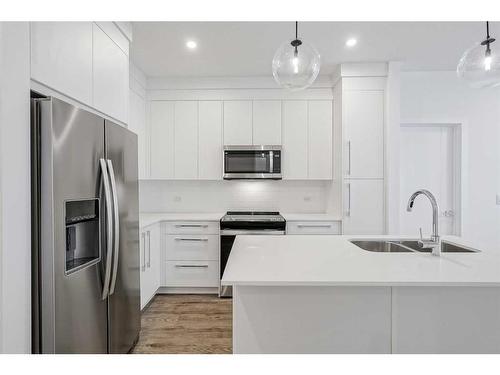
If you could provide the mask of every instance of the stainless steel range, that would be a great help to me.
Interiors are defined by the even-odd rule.
[[[278,212],[233,211],[228,211],[224,217],[220,221],[221,246],[220,257],[220,277],[221,279],[231,251],[232,247],[237,235],[285,235],[286,222],[283,216]],[[220,291],[220,297],[232,297],[232,288],[229,286],[221,286]]]

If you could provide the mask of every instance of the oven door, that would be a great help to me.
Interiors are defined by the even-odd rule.
[[[223,179],[281,179],[281,152],[277,146],[226,146],[224,149],[224,156],[223,158],[224,164],[223,168],[224,172]]]

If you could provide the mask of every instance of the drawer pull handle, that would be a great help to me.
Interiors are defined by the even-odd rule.
[[[208,265],[175,265],[176,268],[208,268]]]
[[[315,225],[311,225],[301,224],[296,225],[300,228],[331,228],[332,226],[331,224],[327,224],[319,225],[321,224]]]
[[[208,241],[208,238],[175,238],[176,241],[192,241],[197,242],[204,241]]]
[[[205,224],[178,224],[174,226],[176,227],[183,228],[206,228],[209,226]]]

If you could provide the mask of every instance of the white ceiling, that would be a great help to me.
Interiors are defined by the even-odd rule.
[[[134,31],[131,52],[133,62],[148,76],[188,77],[243,76],[265,76],[271,74],[271,61],[275,51],[280,44],[294,36],[294,22],[133,22]],[[338,63],[347,62],[360,62],[397,60],[402,61],[404,70],[454,70],[463,51],[477,41],[485,38],[485,22],[478,22],[299,22],[299,37],[313,44],[321,55],[322,66],[320,75],[331,74]],[[500,49],[500,22],[490,23],[490,34],[497,37]],[[344,46],[348,37],[356,37],[359,43],[351,49]],[[186,49],[185,42],[191,39],[198,43],[198,48],[193,51]]]

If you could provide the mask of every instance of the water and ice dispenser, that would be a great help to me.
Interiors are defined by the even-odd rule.
[[[66,201],[65,206],[66,244],[66,270],[66,274],[72,273],[89,265],[97,263],[100,259],[100,248],[99,199],[84,200]]]

